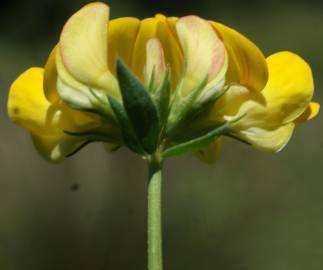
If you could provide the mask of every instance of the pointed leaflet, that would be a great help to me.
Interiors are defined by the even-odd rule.
[[[171,157],[187,153],[188,152],[196,152],[204,148],[214,141],[216,138],[222,135],[226,132],[229,125],[229,121],[217,127],[213,130],[207,133],[207,134],[197,138],[174,146],[167,149],[162,153],[162,157],[165,158]]]
[[[110,96],[111,97],[108,97],[110,105],[116,116],[118,120],[123,139],[124,144],[130,149],[135,152],[140,154],[144,153],[140,146],[135,134],[134,133],[133,128],[130,122],[129,121],[127,114],[123,106],[114,98]]]
[[[204,79],[207,75],[208,79],[207,82],[214,85],[213,80],[219,81],[218,75],[225,76],[220,72],[225,66],[225,62],[226,54],[223,42],[212,28],[208,22],[196,16],[187,16],[179,19],[176,24],[176,29],[179,40],[183,50],[185,60],[187,64],[186,71],[183,80],[183,86],[180,93],[185,96],[198,86]]]
[[[151,98],[146,90],[139,80],[135,77],[124,63],[118,58],[116,69],[120,88],[123,100],[123,103],[129,119],[133,127],[137,137],[140,142],[142,146],[148,153],[152,153],[156,149],[159,132],[159,119],[157,110]]]

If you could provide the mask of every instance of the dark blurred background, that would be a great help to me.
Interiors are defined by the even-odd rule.
[[[49,164],[38,156],[27,131],[16,127],[7,119],[6,106],[9,85],[21,72],[31,66],[41,66],[45,63],[47,55],[57,40],[64,21],[88,1],[39,0],[21,1],[14,0],[1,4],[0,17],[0,86],[1,90],[0,145],[0,270],[124,270],[146,270],[146,169],[144,161],[125,150],[108,155],[100,145],[94,143],[60,165]],[[224,145],[220,160],[212,166],[202,164],[196,158],[188,156],[172,159],[166,162],[164,187],[164,246],[165,270],[217,269],[236,270],[318,270],[323,268],[323,127],[322,114],[313,121],[298,128],[289,145],[278,155],[260,153],[241,143],[229,141]],[[164,0],[110,0],[111,17],[134,16],[142,18],[159,13],[178,16],[192,14],[222,22],[249,36],[267,55],[280,50],[291,50],[303,56],[312,66],[316,84],[315,100],[322,102],[323,74],[323,5],[321,1],[278,1],[188,0],[184,2]]]

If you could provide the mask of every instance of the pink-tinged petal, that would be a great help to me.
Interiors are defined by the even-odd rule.
[[[96,2],[85,6],[77,12],[68,20],[63,29],[60,39],[59,48],[63,63],[67,70],[74,78],[83,83],[90,86],[103,89],[112,92],[117,92],[118,87],[116,80],[108,69],[108,40],[107,42],[108,35],[109,7],[102,3]]]
[[[187,94],[203,82],[207,77],[209,82],[216,78],[218,74],[225,62],[226,54],[223,42],[212,28],[208,22],[196,16],[189,16],[178,19],[176,26],[177,32],[183,50],[186,63],[186,72],[184,78],[183,93]]]
[[[166,69],[166,67],[164,53],[161,42],[156,38],[151,38],[147,43],[146,49],[147,51],[146,57],[145,76],[145,83],[148,87],[150,85],[152,78],[153,80],[151,87],[155,88],[159,86],[164,76]]]
[[[156,15],[154,18],[150,18],[142,20],[140,26],[136,40],[133,52],[131,67],[132,71],[142,80],[144,80],[144,67],[146,63],[146,45],[149,39],[154,38],[158,38],[162,45],[164,52],[165,59],[165,63],[170,65],[171,69],[173,86],[175,86],[178,80],[180,74],[180,70],[183,62],[183,57],[181,49],[176,37],[172,31],[167,20],[164,16],[160,15]]]

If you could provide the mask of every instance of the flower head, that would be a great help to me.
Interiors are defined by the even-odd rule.
[[[21,74],[11,86],[8,103],[9,116],[16,124],[29,130],[37,148],[48,160],[59,161],[74,153],[89,142],[98,141],[106,143],[112,149],[125,145],[136,152],[146,156],[159,151],[164,158],[187,152],[198,152],[208,161],[214,160],[221,136],[230,136],[248,143],[260,150],[276,152],[285,146],[297,125],[314,117],[319,112],[319,104],[311,102],[314,89],[311,69],[305,61],[291,52],[280,52],[265,58],[260,50],[250,40],[227,26],[195,16],[178,18],[159,15],[143,20],[127,17],[109,21],[109,6],[98,2],[87,5],[73,15],[64,26],[58,43],[52,51],[44,68],[31,68]]]

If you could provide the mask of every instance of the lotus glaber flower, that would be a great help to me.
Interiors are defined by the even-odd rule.
[[[188,152],[197,153],[203,160],[210,162],[215,160],[222,137],[226,136],[235,138],[263,151],[278,152],[287,144],[296,126],[314,117],[319,112],[319,104],[311,101],[314,89],[311,68],[301,57],[290,52],[278,52],[266,58],[254,43],[236,31],[222,24],[195,16],[188,16],[179,18],[160,15],[142,20],[128,17],[109,20],[109,6],[98,2],[86,5],[69,19],[63,28],[59,41],[50,54],[45,67],[33,67],[21,74],[11,86],[8,102],[8,113],[13,122],[30,131],[35,146],[43,156],[52,161],[60,161],[76,152],[89,142],[103,142],[110,151],[125,146],[147,159],[150,165],[150,180],[148,188],[148,219],[149,269],[162,269],[160,221],[160,173],[162,161],[166,158]]]

